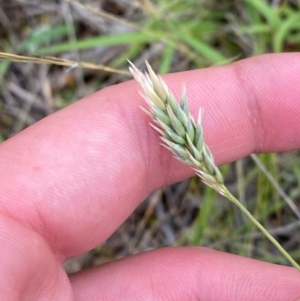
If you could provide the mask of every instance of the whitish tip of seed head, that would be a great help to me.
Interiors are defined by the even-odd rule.
[[[153,86],[156,92],[160,98],[161,98],[164,102],[167,96],[167,90],[166,90],[161,78],[154,72],[147,60],[146,62],[146,64],[149,76],[153,84]]]
[[[155,88],[155,83],[152,78],[154,73],[154,77],[156,77],[155,73],[154,72],[151,68],[149,64],[148,65],[148,71],[150,72],[149,68],[151,69],[153,74],[144,74],[140,71],[137,68],[133,63],[128,60],[130,64],[130,65],[129,69],[135,79],[139,82],[143,89],[145,94],[145,98],[148,104],[150,105],[149,100],[153,102],[157,107],[163,110],[165,109],[165,105],[164,102],[158,94]],[[159,82],[158,78],[157,81]]]
[[[128,61],[130,65],[129,70],[133,76],[137,81],[139,81],[138,78],[142,76],[142,74],[140,70],[129,60]]]
[[[151,80],[144,75],[133,63],[128,60],[131,66],[130,65],[129,70],[136,81],[145,89],[144,87],[151,87],[153,88]]]
[[[182,101],[187,102],[186,95],[186,83],[183,83],[182,85],[181,100],[184,100]]]
[[[165,132],[161,129],[155,126],[154,124],[150,123],[149,123],[152,128],[154,129],[163,136],[165,135]]]
[[[200,108],[199,110],[197,124],[200,126],[202,126],[202,120],[203,114],[203,110]]]
[[[138,107],[145,113],[152,118],[153,118],[153,114],[148,110],[145,108],[141,106]]]
[[[145,95],[141,92],[139,91],[140,96],[143,98],[150,108],[152,108],[153,104],[152,100],[150,99]]]

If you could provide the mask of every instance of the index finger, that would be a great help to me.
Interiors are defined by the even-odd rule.
[[[5,183],[1,188],[0,211],[32,228],[46,238],[51,247],[62,259],[85,252],[106,239],[127,217],[149,192],[156,188],[182,179],[191,175],[192,171],[172,157],[170,153],[159,145],[159,137],[149,126],[149,118],[139,108],[143,101],[139,94],[137,83],[132,81],[110,87],[88,97],[46,118],[2,144],[0,148],[0,183]],[[300,63],[300,54],[279,54],[256,57],[229,65],[168,75],[163,77],[176,95],[180,95],[182,83],[186,83],[191,112],[196,116],[200,106],[204,108],[204,133],[206,141],[219,164],[235,160],[252,152],[283,151],[299,148],[300,142],[299,134],[300,124],[299,79]]]

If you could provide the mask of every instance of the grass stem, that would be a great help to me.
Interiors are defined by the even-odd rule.
[[[222,193],[225,197],[236,205],[249,219],[269,240],[281,253],[290,263],[290,264],[300,272],[300,267],[299,265],[290,255],[278,242],[266,229],[262,224],[258,222],[255,218],[242,203],[229,192],[229,191],[224,184],[222,190]]]

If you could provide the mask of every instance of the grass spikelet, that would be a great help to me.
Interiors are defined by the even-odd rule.
[[[224,179],[219,169],[216,165],[212,154],[208,146],[205,144],[202,125],[202,112],[200,108],[197,122],[195,122],[188,109],[188,104],[185,85],[183,88],[181,98],[178,103],[162,78],[153,71],[149,63],[146,63],[148,73],[143,73],[133,64],[129,61],[130,65],[129,70],[133,76],[143,89],[142,95],[148,105],[148,109],[142,108],[152,119],[152,127],[160,134],[162,145],[172,152],[175,157],[182,162],[191,166],[204,183],[212,188],[224,196],[236,205],[251,221],[276,247],[289,262],[300,272],[300,267],[295,261],[282,247],[276,240],[253,216],[242,203],[231,194],[224,184]]]

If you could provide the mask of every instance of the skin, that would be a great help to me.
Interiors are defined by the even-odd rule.
[[[300,273],[292,268],[265,263],[200,247],[168,248],[151,251],[119,260],[72,275],[68,277],[60,264],[69,258],[86,252],[107,239],[145,198],[153,190],[191,176],[193,172],[175,159],[169,152],[159,145],[157,133],[148,125],[149,117],[138,108],[144,103],[138,92],[139,88],[137,82],[129,81],[102,90],[38,122],[0,145],[0,261],[0,296],[6,300],[226,300],[262,300],[285,301],[300,300]],[[300,65],[300,53],[265,55],[237,62],[230,65],[167,75],[163,77],[175,95],[179,96],[183,81],[187,84],[187,91],[191,112],[197,117],[199,107],[204,107],[204,127],[205,139],[215,157],[217,164],[233,161],[254,152],[287,151],[300,148],[300,87],[299,83]]]

